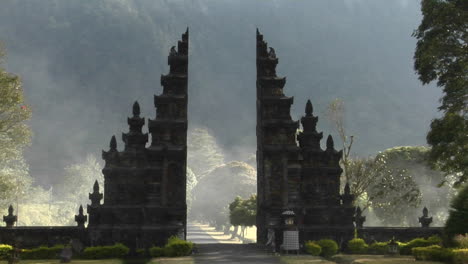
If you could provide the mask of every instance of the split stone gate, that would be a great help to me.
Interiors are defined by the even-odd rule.
[[[13,227],[14,218],[13,211],[6,217],[7,227],[0,229],[0,243],[12,243],[19,238],[26,247],[67,242],[70,238],[78,239],[86,245],[105,245],[121,242],[132,248],[148,247],[152,245],[163,245],[170,235],[185,237],[187,224],[186,185],[187,143],[187,109],[188,95],[187,91],[189,46],[188,28],[178,43],[170,49],[168,59],[169,73],[161,76],[162,94],[154,96],[156,115],[154,120],[148,119],[148,128],[152,140],[147,148],[148,134],[141,133],[146,120],[140,116],[139,104],[134,102],[132,116],[128,118],[129,132],[121,134],[124,145],[123,151],[117,151],[117,139],[112,135],[108,151],[103,151],[102,156],[105,161],[104,174],[104,195],[96,181],[89,196],[91,204],[87,206],[88,217],[84,215],[81,207],[76,219],[78,227]],[[278,59],[273,48],[269,48],[258,30],[256,34],[257,96],[257,154],[257,242],[263,244],[267,242],[267,229],[274,229],[279,240],[282,228],[281,213],[287,209],[295,212],[301,241],[330,238],[342,244],[353,237],[355,225],[361,237],[383,241],[394,237],[401,240],[441,233],[441,228],[385,228],[381,227],[363,228],[364,219],[353,205],[354,198],[347,184],[340,194],[340,176],[342,172],[339,163],[343,152],[335,150],[333,139],[329,134],[326,140],[326,150],[321,149],[322,132],[316,130],[318,117],[314,116],[312,102],[306,101],[304,115],[299,122],[291,118],[290,109],[295,98],[284,95],[285,77],[277,77],[276,70]],[[295,136],[301,122],[303,131]]]

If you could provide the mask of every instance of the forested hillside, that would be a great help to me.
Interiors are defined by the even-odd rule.
[[[402,145],[424,145],[430,120],[435,117],[441,90],[434,87],[422,87],[414,74],[412,60],[415,44],[411,34],[421,20],[418,1],[352,0],[330,1],[326,0],[314,1],[187,0],[173,1],[134,0],[69,1],[51,0],[32,1],[24,0],[7,0],[0,3],[0,39],[7,48],[7,70],[22,76],[26,99],[32,108],[31,124],[33,135],[31,148],[26,153],[31,175],[45,185],[61,177],[66,166],[84,159],[89,152],[99,156],[101,149],[107,149],[111,135],[127,131],[126,117],[130,115],[132,102],[139,100],[144,117],[154,118],[155,114],[152,95],[161,93],[159,75],[167,73],[167,54],[186,27],[190,27],[189,96],[189,127],[204,126],[210,128],[226,153],[227,160],[236,159],[245,161],[255,150],[255,28],[259,27],[269,44],[274,47],[279,58],[278,74],[287,76],[286,94],[295,97],[292,116],[297,120],[302,113],[307,99],[311,98],[316,113],[320,116],[319,127],[325,134],[334,133],[323,117],[326,106],[332,99],[339,97],[345,102],[348,131],[355,136],[354,150],[363,157],[391,147]]]

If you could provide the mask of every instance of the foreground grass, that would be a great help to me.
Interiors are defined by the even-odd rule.
[[[341,263],[345,264],[347,263],[352,264],[350,263],[357,264],[415,264],[440,264],[443,262],[425,261],[416,261],[413,256],[396,256],[374,255],[351,255],[339,254],[332,257],[332,261],[334,261],[337,263]]]
[[[395,256],[391,257],[382,255],[348,255],[341,254],[333,256],[329,261],[319,257],[307,255],[289,256],[281,256],[280,259],[281,263],[286,264],[335,264],[333,263],[342,264],[442,264],[442,262],[428,261],[415,261],[414,257],[410,256]]]
[[[114,259],[92,260],[81,260],[73,259],[70,263],[77,264],[194,264],[193,257],[180,257],[178,258],[156,258],[144,260],[138,259],[129,259],[125,260],[119,259]],[[50,259],[48,260],[22,260],[18,263],[25,264],[55,264],[59,263],[59,259]],[[0,264],[7,264],[7,261],[0,261]]]
[[[313,256],[307,255],[299,255],[295,256],[291,255],[292,256],[281,256],[280,259],[281,263],[286,264],[335,264],[335,262],[328,261],[320,257]]]

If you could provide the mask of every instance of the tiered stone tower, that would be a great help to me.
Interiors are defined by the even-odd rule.
[[[129,132],[122,135],[122,139],[125,144],[123,151],[118,151],[115,136],[111,139],[109,152],[103,151],[103,158],[106,162],[103,172],[105,180],[104,187],[104,204],[99,204],[103,196],[99,191],[99,186],[97,181],[90,196],[91,203],[88,207],[90,244],[112,244],[116,242],[121,242],[133,248],[164,244],[169,236],[177,235],[185,239],[186,233],[186,168],[187,146],[187,85],[188,63],[188,28],[177,47],[172,47],[168,59],[170,69],[169,74],[161,76],[162,94],[154,97],[154,102],[157,109],[155,120],[148,120],[149,131],[152,139],[150,146],[146,147],[148,140],[148,134],[142,132],[142,128],[145,123],[144,118],[140,117],[140,107],[137,101],[133,106],[133,116],[128,118]]]
[[[300,150],[296,143],[296,132],[299,126],[299,121],[293,121],[290,115],[290,108],[293,103],[293,97],[284,96],[283,89],[286,81],[286,77],[278,77],[276,73],[276,67],[278,59],[273,48],[267,49],[267,43],[263,40],[263,36],[257,31],[256,57],[257,71],[257,189],[257,241],[265,244],[267,237],[267,228],[280,225],[281,212],[291,205],[299,203],[299,199],[300,163],[298,163]]]
[[[341,235],[335,229],[345,228],[345,233],[353,228],[353,217],[354,213],[353,198],[349,191],[349,185],[345,189],[345,194],[340,195],[340,176],[342,171],[339,164],[342,153],[335,150],[332,137],[328,136],[326,150],[322,150],[320,144],[323,134],[316,131],[317,117],[313,116],[313,108],[311,102],[307,101],[305,115],[301,120],[303,131],[296,137],[296,132],[299,127],[299,122],[292,120],[290,113],[293,97],[284,96],[283,90],[286,78],[277,77],[276,70],[278,59],[273,48],[268,48],[262,36],[257,29],[257,56],[256,60],[257,68],[257,187],[258,194],[257,225],[257,241],[264,244],[267,240],[267,229],[271,228],[277,231],[281,228],[281,212],[288,209],[295,212],[301,240],[325,237],[332,238],[336,235]]]

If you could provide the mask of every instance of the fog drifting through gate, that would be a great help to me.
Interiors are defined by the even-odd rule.
[[[216,151],[221,157],[213,157],[215,162],[204,167],[202,158],[188,167],[200,167],[198,175],[207,173],[216,167],[236,160],[255,165],[252,159],[256,149],[255,126],[255,30],[258,26],[279,57],[278,76],[288,76],[284,92],[295,99],[291,114],[295,121],[302,115],[306,101],[310,98],[319,117],[318,130],[333,135],[338,146],[337,135],[325,119],[325,108],[334,98],[342,98],[346,105],[346,123],[349,133],[356,137],[352,152],[361,157],[372,156],[390,147],[406,145],[426,145],[425,137],[431,120],[436,116],[440,90],[433,86],[422,87],[413,71],[412,58],[416,41],[410,36],[421,20],[418,1],[397,0],[287,1],[213,0],[191,1],[114,0],[94,1],[36,1],[18,0],[3,2],[0,11],[0,40],[4,42],[7,50],[7,70],[22,76],[26,98],[33,112],[30,124],[33,132],[32,145],[25,152],[31,175],[46,191],[62,182],[68,166],[85,162],[88,154],[94,155],[101,166],[101,149],[107,149],[112,134],[120,140],[121,133],[129,131],[126,119],[135,100],[139,101],[143,117],[154,119],[155,113],[152,95],[161,93],[159,76],[168,72],[167,57],[169,50],[186,27],[190,26],[189,93],[189,126],[192,132],[197,128],[206,129],[217,144]],[[434,189],[428,185],[427,193],[434,193]],[[368,218],[370,224],[380,224]],[[124,145],[118,140],[119,150]]]

